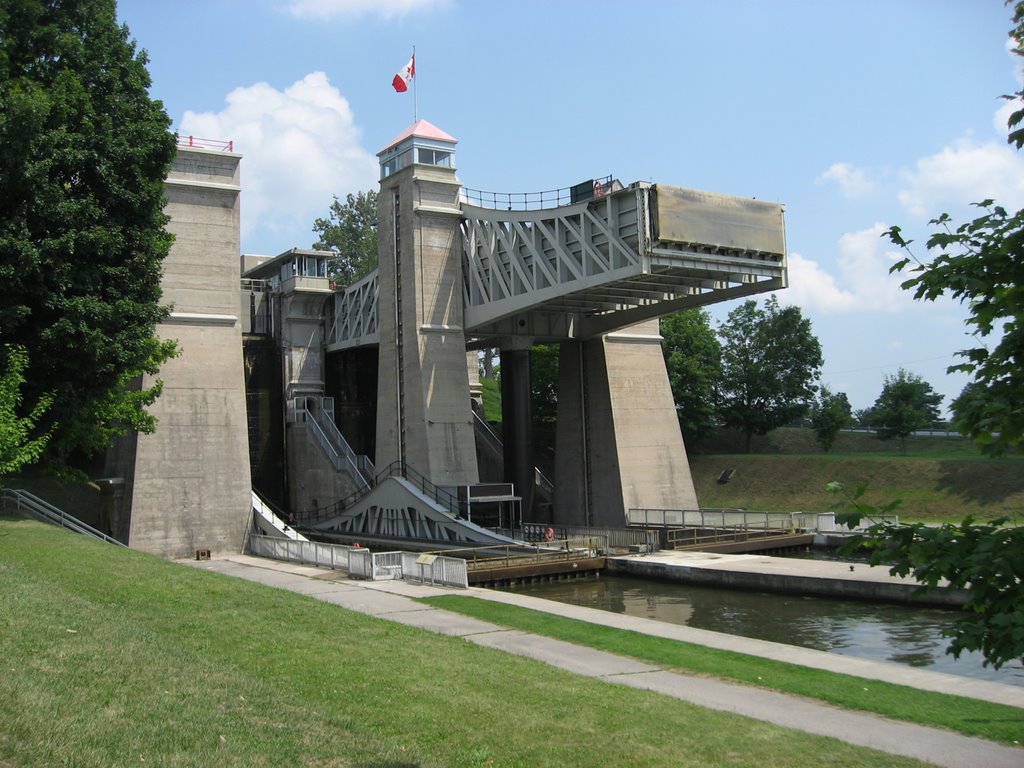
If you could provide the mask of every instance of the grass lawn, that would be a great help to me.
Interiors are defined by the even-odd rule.
[[[378,766],[758,766],[912,766],[920,763],[690,705],[656,694],[590,680],[529,660],[352,612],[299,595],[186,567],[134,551],[118,549],[39,523],[0,516],[0,766]]]
[[[467,596],[447,595],[428,599],[423,602],[501,625],[600,649],[676,670],[721,678],[824,701],[850,709],[862,710],[894,719],[943,728],[1006,743],[1024,743],[1024,709],[915,689],[874,680],[864,679],[632,632]]]

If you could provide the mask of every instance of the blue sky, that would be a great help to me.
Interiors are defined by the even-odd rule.
[[[377,187],[377,152],[413,121],[413,93],[396,94],[389,82],[417,47],[417,114],[458,138],[458,175],[467,188],[518,193],[563,187],[609,173],[625,183],[642,180],[776,201],[785,204],[791,287],[778,298],[801,307],[824,347],[823,384],[847,393],[855,409],[871,406],[886,376],[902,367],[925,378],[949,403],[967,381],[944,372],[966,345],[963,308],[952,302],[918,304],[886,273],[898,254],[879,235],[893,223],[923,244],[929,219],[944,211],[963,219],[970,203],[993,195],[1008,208],[1024,207],[1024,160],[1005,143],[1008,106],[998,96],[1020,88],[1019,64],[1006,48],[1010,11],[1001,0],[740,1],[570,0],[119,0],[119,16],[149,55],[153,89],[181,133],[234,141],[242,163],[242,250],[270,255],[313,243],[312,222],[325,214],[333,196]],[[712,318],[723,320],[735,302],[713,306]]]

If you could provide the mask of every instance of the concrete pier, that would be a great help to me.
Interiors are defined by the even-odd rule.
[[[968,597],[966,591],[940,588],[923,595],[913,595],[919,586],[914,580],[890,575],[887,567],[872,567],[866,564],[748,555],[661,551],[650,555],[614,557],[607,558],[607,571],[612,573],[706,586],[724,587],[754,591],[777,592],[815,596],[915,604],[954,608],[962,606]]]

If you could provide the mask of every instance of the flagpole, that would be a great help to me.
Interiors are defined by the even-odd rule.
[[[418,76],[414,73],[412,80],[413,80],[414,102],[414,124],[418,119],[417,90],[417,86]],[[415,61],[416,49],[414,44],[413,49],[413,55],[414,71],[415,69]]]

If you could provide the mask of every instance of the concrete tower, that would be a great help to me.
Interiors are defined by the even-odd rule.
[[[191,556],[198,548],[225,552],[240,551],[251,510],[251,494],[241,325],[239,321],[239,156],[231,152],[180,146],[166,183],[168,228],[177,237],[164,264],[163,300],[174,307],[170,318],[157,329],[159,337],[176,339],[182,354],[164,364],[157,378],[163,380],[163,392],[150,410],[159,421],[152,435],[133,435],[123,440],[108,454],[107,481],[114,496],[109,518],[113,534],[133,547],[167,557]],[[142,386],[151,386],[153,377],[147,376]]]
[[[422,119],[403,132],[379,153],[381,176],[378,206],[380,340],[375,464],[379,472],[398,460],[442,487],[477,483],[478,473],[463,321],[459,181],[455,175],[454,150],[458,140]]]

